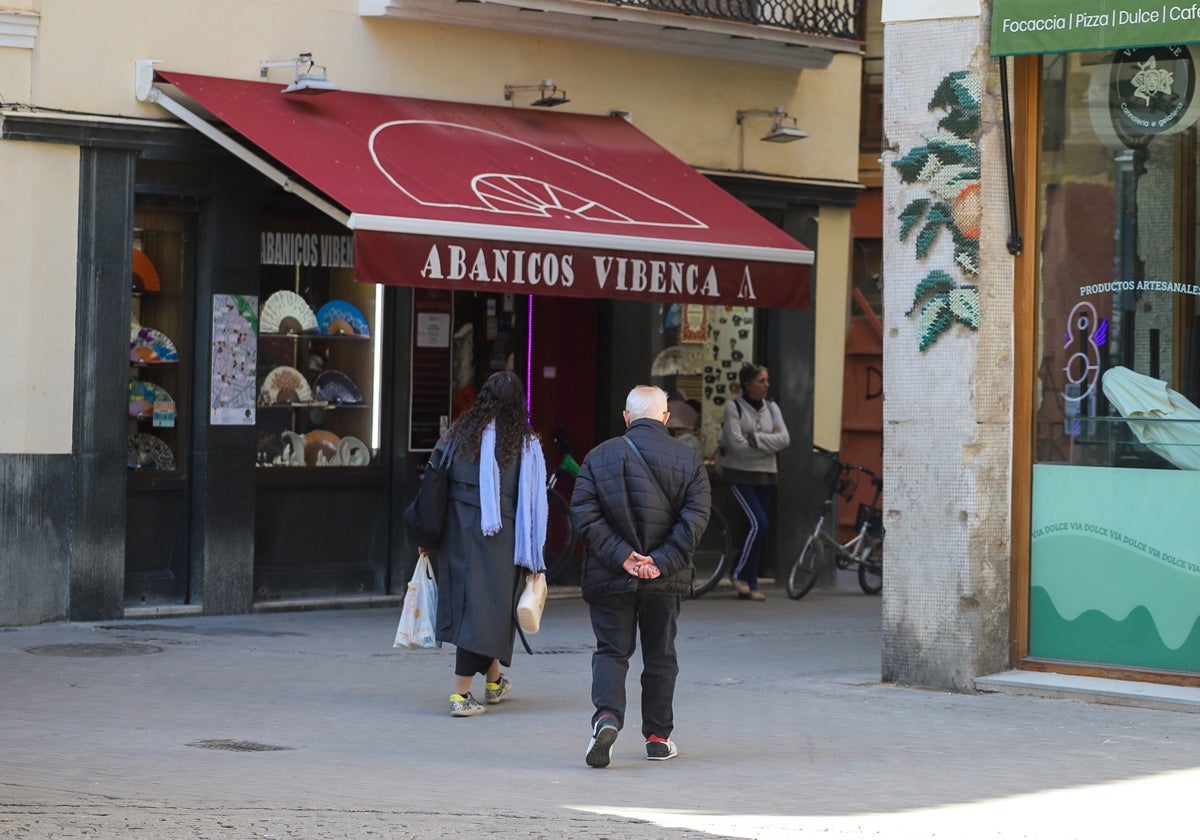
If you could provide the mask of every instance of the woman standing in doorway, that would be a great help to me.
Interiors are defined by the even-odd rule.
[[[761,601],[767,596],[758,589],[758,573],[763,541],[768,524],[768,511],[773,501],[778,478],[776,453],[789,445],[790,438],[778,405],[768,398],[769,373],[765,365],[745,364],[738,375],[742,394],[725,404],[718,463],[722,480],[730,484],[734,496],[748,518],[749,528],[740,552],[735,557],[731,578],[738,598]]]
[[[540,440],[527,421],[522,382],[513,372],[498,372],[487,379],[472,404],[454,423],[429,459],[436,464],[444,447],[452,446],[449,499],[441,546],[433,552],[439,585],[436,639],[456,645],[454,689],[450,696],[450,714],[455,717],[469,717],[488,711],[470,692],[474,674],[484,674],[486,704],[498,704],[512,687],[500,668],[511,664],[516,632],[515,611],[527,575],[544,570],[543,552],[547,521],[546,470]]]

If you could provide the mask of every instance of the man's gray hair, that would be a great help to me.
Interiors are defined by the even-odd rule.
[[[630,421],[643,418],[648,418],[663,421],[664,415],[668,409],[668,396],[664,390],[656,386],[648,386],[642,385],[634,388],[628,393],[625,409]]]

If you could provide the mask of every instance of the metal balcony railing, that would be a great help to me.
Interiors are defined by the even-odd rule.
[[[613,5],[641,8],[720,20],[772,26],[810,35],[852,39],[859,39],[859,15],[861,0],[605,0]]]

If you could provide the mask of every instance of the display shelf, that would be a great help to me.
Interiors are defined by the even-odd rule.
[[[257,425],[259,436],[257,466],[264,470],[297,474],[302,471],[355,470],[369,469],[374,459],[369,447],[374,419],[373,388],[375,357],[373,335],[303,332],[271,332],[259,334],[259,399]],[[299,449],[305,446],[305,436],[316,436],[339,442],[348,438],[355,449],[355,464],[315,464],[311,453],[299,463]],[[308,398],[336,394],[346,399]],[[278,399],[282,394],[303,399]],[[323,452],[331,459],[333,452]]]

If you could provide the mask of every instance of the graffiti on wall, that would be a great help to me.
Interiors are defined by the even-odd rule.
[[[924,351],[955,323],[977,330],[980,318],[978,287],[972,283],[979,274],[979,236],[982,211],[978,139],[981,109],[980,105],[981,77],[967,71],[956,71],[946,76],[938,86],[928,106],[930,111],[945,111],[935,130],[921,135],[925,141],[893,163],[904,183],[923,185],[925,195],[908,203],[898,217],[901,223],[899,237],[902,242],[913,241],[917,260],[926,260],[943,229],[952,241],[953,269],[934,268],[917,284],[908,317],[919,309],[919,350]]]

